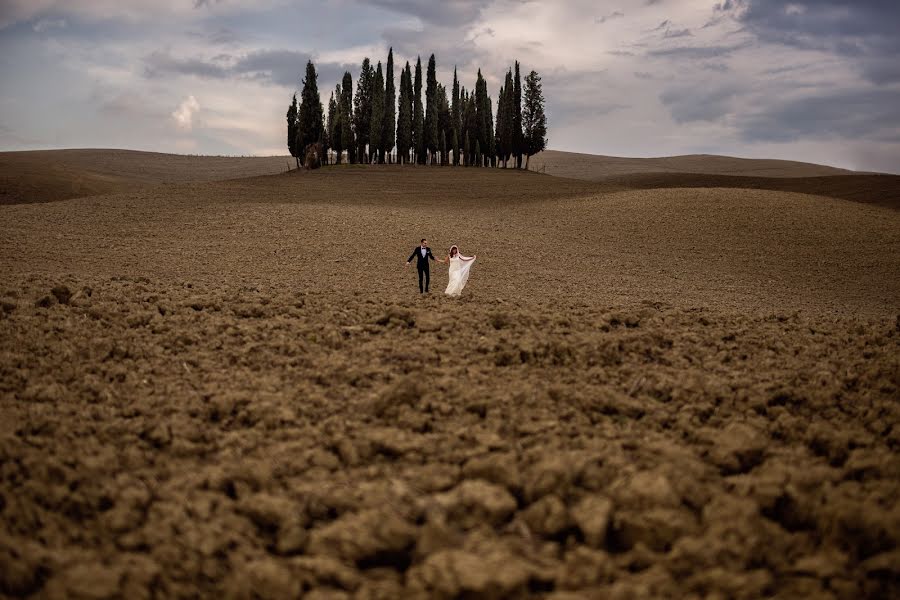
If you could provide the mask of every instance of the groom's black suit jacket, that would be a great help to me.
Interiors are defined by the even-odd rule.
[[[429,265],[428,260],[436,260],[429,247],[426,247],[426,252],[423,258],[421,251],[421,246],[419,246],[414,249],[407,262],[411,262],[415,256],[417,259],[417,268],[420,270],[429,270]]]

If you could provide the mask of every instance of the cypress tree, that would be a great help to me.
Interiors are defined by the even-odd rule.
[[[438,145],[437,100],[436,64],[434,54],[430,55],[427,70],[426,93],[426,107],[424,121],[424,141],[426,150],[431,153],[431,163],[434,164],[435,154]]]
[[[328,120],[326,130],[326,150],[325,148],[326,161],[330,161],[327,150],[335,148],[335,130],[337,114],[336,113],[336,105],[334,93],[332,91],[328,106]]]
[[[452,128],[451,122],[452,120],[450,105],[446,89],[442,84],[437,84],[436,102],[437,104],[437,123],[438,137],[449,132]]]
[[[287,121],[287,143],[289,150],[291,156],[297,158],[298,154],[296,150],[297,134],[297,115],[298,109],[296,93],[294,93],[291,105],[290,105],[286,115]],[[299,160],[297,160],[297,165],[299,169]]]
[[[511,70],[506,73],[503,90],[503,108],[499,111],[498,122],[498,128],[500,132],[501,145],[500,152],[503,168],[507,168],[509,159],[514,151],[514,135],[513,131],[514,117],[514,84]]]
[[[544,110],[544,98],[542,92],[541,78],[536,71],[531,71],[525,80],[523,116],[523,150],[526,155],[526,161],[525,168],[528,169],[528,163],[532,155],[542,151],[546,148],[547,142],[546,135],[547,131],[546,118]]]
[[[343,137],[342,130],[343,126],[342,107],[341,102],[342,92],[340,84],[337,84],[333,96],[335,100],[335,116],[332,127],[331,136],[331,140],[336,156],[336,164],[340,165],[342,162],[342,156],[344,148],[343,143]]]
[[[341,121],[342,147],[348,151],[348,162],[352,164],[357,162],[356,158],[354,133],[353,128],[353,106],[352,77],[349,72],[345,72],[342,82],[341,91]]]
[[[373,97],[371,118],[370,141],[370,162],[378,162],[379,164],[383,162],[383,144],[382,135],[384,124],[384,116],[385,110],[384,103],[385,93],[381,62],[379,60],[375,73],[373,91]]]
[[[505,133],[503,129],[503,118],[505,106],[505,97],[506,95],[505,86],[501,86],[499,93],[496,118],[495,149],[498,159],[498,166],[501,166],[503,161],[503,154],[505,138]]]
[[[414,135],[414,152],[416,156],[415,160],[417,164],[425,164],[425,156],[424,147],[425,143],[424,128],[424,118],[422,102],[422,82],[421,61],[418,57],[415,69],[414,90],[414,123],[413,127]]]
[[[453,164],[458,166],[459,144],[458,146],[459,133],[461,129],[460,92],[460,88],[458,80],[456,67],[454,67],[454,76],[452,90],[451,120],[450,127],[452,134],[453,150]]]
[[[477,141],[480,148],[487,149],[488,145],[487,140],[493,136],[493,131],[488,129],[489,123],[486,113],[489,108],[487,102],[486,83],[479,68],[477,75],[475,94],[475,132],[474,139]],[[476,160],[482,161],[481,153],[477,152],[478,156]]]
[[[305,156],[307,146],[316,143],[322,138],[323,128],[323,109],[317,86],[317,74],[313,62],[308,60],[301,95],[301,101],[297,111],[296,149],[298,158]]]
[[[409,159],[409,153],[412,143],[412,92],[410,78],[410,66],[407,61],[405,68],[401,71],[399,104],[398,109],[397,136],[398,163],[408,163]]]
[[[441,154],[440,165],[445,167],[447,164],[447,143],[446,130],[441,132],[441,139],[440,150]]]
[[[391,154],[395,145],[396,135],[396,94],[394,80],[394,62],[392,48],[390,48],[388,56],[385,75],[384,112],[384,124],[382,132],[382,145],[383,151],[381,159],[384,163],[385,153],[390,161]]]
[[[461,127],[460,95],[460,88],[458,80],[456,67],[454,67],[454,72],[452,90],[451,125],[450,123],[450,128],[456,132],[460,131]]]
[[[452,164],[455,166],[459,166],[460,163],[459,158],[459,144],[457,130],[454,129],[452,136],[453,160]]]
[[[515,61],[514,89],[514,100],[512,130],[512,140],[513,152],[516,156],[516,168],[522,168],[522,155],[524,151],[523,144],[522,117],[522,90],[519,61]]]
[[[482,166],[482,159],[480,142],[476,139],[475,146],[475,166]]]
[[[357,83],[357,87],[354,99],[354,127],[356,134],[356,142],[355,151],[360,162],[367,162],[366,147],[370,144],[369,139],[371,126],[370,121],[372,111],[374,71],[367,56],[362,62],[360,74]]]
[[[465,127],[467,136],[469,136],[472,146],[467,147],[466,156],[467,166],[474,166],[474,155],[473,150],[474,146],[474,142],[477,138],[478,129],[477,124],[477,117],[474,92],[468,95],[466,102],[466,123]]]
[[[492,99],[488,94],[487,99],[487,105],[486,109],[488,122],[487,126],[488,146],[487,159],[490,166],[495,166],[495,160],[496,148],[494,131],[493,108]]]
[[[465,134],[464,151],[464,166],[471,166],[471,145],[470,140],[469,133],[467,130]]]

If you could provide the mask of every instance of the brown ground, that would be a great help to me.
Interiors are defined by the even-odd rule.
[[[295,165],[293,159],[285,156],[265,157],[239,157],[179,155],[123,150],[89,149],[7,152],[0,153],[0,205],[36,202],[46,202],[139,189],[154,184],[168,184],[211,181],[284,172]]]
[[[495,170],[380,167],[342,167],[217,183],[168,185],[64,202],[0,207],[0,593],[46,597],[298,597],[481,597],[878,598],[898,595],[900,571],[900,426],[900,213],[884,207],[796,193],[741,189],[661,189],[612,192],[602,184]],[[445,268],[434,268],[432,296],[419,298],[405,258],[422,235],[438,253],[453,242],[479,256],[462,299],[444,299]]]
[[[639,174],[680,173],[781,178],[812,177],[853,174],[853,171],[827,166],[809,163],[771,159],[750,159],[713,155],[689,155],[653,158],[638,158],[616,157],[549,150],[531,158],[529,168],[557,176],[584,179],[598,180],[611,176]]]

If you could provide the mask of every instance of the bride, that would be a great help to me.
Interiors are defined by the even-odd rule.
[[[467,257],[463,256],[459,253],[458,246],[454,245],[450,248],[449,254],[446,260],[449,264],[449,279],[445,294],[452,296],[459,296],[465,286],[468,279],[470,269],[477,256]]]

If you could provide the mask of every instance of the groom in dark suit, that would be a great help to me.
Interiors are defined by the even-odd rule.
[[[430,278],[429,259],[433,261],[436,260],[427,244],[427,240],[423,238],[420,246],[415,248],[407,261],[406,266],[410,264],[414,257],[417,259],[417,267],[420,293],[425,293],[429,292]],[[424,279],[424,287],[423,284],[423,277]]]

